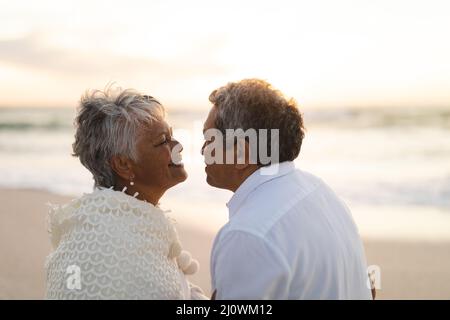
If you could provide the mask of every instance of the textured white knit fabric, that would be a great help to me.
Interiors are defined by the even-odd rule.
[[[205,298],[199,288],[191,285],[186,279],[185,274],[191,274],[197,271],[198,263],[190,257],[189,253],[182,251],[177,234],[172,222],[165,212],[149,203],[139,200],[124,193],[108,189],[96,189],[93,193],[84,195],[63,206],[52,206],[49,215],[49,232],[54,251],[48,257],[46,262],[47,278],[47,299],[201,299]],[[74,276],[79,276],[78,285],[73,286]],[[79,274],[74,273],[75,268]]]

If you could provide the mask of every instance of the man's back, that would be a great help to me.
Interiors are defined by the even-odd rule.
[[[327,185],[313,175],[295,169],[293,162],[280,163],[278,173],[274,175],[261,175],[259,170],[244,181],[228,204],[230,212],[230,221],[222,229],[216,238],[213,249],[211,265],[213,288],[217,290],[217,299],[371,299],[371,293],[367,283],[368,278],[363,246],[356,227],[347,208]]]

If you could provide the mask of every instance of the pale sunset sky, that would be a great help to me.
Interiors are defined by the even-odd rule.
[[[88,88],[102,89],[109,81],[125,88],[131,87],[157,97],[169,108],[209,108],[208,96],[211,91],[229,81],[255,77],[266,79],[289,96],[296,98],[300,104],[312,107],[450,107],[450,1],[425,0],[421,1],[372,0],[248,1],[241,0],[213,1],[92,1],[22,1],[0,0],[0,106],[13,107],[70,107],[76,105],[81,94]]]

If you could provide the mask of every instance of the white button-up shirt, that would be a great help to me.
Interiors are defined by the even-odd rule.
[[[371,295],[363,246],[356,226],[347,207],[322,180],[306,172],[296,169],[293,162],[284,162],[278,165],[278,173],[264,176],[259,169],[246,179],[234,194],[227,205],[229,210],[229,222],[220,230],[214,242],[211,257],[211,270],[212,286],[216,293],[216,299],[371,299]]]

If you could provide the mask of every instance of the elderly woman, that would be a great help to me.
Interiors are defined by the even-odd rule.
[[[73,146],[74,155],[80,158],[81,163],[91,172],[95,181],[94,191],[64,206],[52,206],[49,217],[51,243],[55,249],[47,259],[47,299],[204,299],[200,289],[187,282],[185,275],[195,273],[199,264],[190,257],[189,253],[182,250],[175,228],[165,212],[158,207],[159,200],[168,189],[184,181],[188,177],[181,162],[181,145],[173,138],[171,129],[164,119],[164,107],[153,97],[142,95],[132,90],[110,90],[90,92],[83,97],[76,121],[77,129]]]

